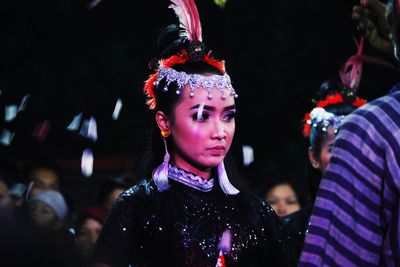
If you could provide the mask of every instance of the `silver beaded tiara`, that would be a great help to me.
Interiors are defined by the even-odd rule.
[[[176,93],[177,95],[181,94],[185,86],[189,85],[190,92],[190,96],[193,97],[194,93],[197,88],[202,87],[208,92],[208,99],[212,99],[212,91],[217,88],[221,94],[221,98],[224,99],[227,97],[225,90],[229,90],[229,95],[236,97],[238,97],[231,83],[231,80],[228,74],[220,75],[215,75],[205,76],[197,74],[188,74],[184,72],[178,71],[172,68],[166,67],[160,67],[159,70],[157,79],[154,84],[154,85],[158,87],[161,81],[165,78],[165,85],[162,91],[168,91],[168,86],[173,82],[177,82],[177,88]]]

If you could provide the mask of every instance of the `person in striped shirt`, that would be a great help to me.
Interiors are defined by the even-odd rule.
[[[388,94],[365,105],[347,116],[335,141],[329,165],[321,182],[301,256],[299,266],[400,266],[400,83],[391,89]],[[382,51],[392,51],[393,58],[398,59],[397,51],[396,30],[397,21],[395,16],[398,5],[392,0],[386,5],[376,0],[368,0],[353,8],[353,18],[358,24],[366,39],[372,46]]]

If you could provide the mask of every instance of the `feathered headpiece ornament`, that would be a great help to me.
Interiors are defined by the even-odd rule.
[[[347,59],[347,60],[342,66],[339,73],[343,90],[334,94],[329,94],[323,99],[318,102],[317,103],[315,108],[319,110],[318,112],[314,112],[314,114],[321,114],[320,108],[324,108],[330,105],[347,104],[357,109],[368,102],[366,100],[356,97],[356,93],[359,87],[362,74],[363,63],[369,63],[381,65],[395,69],[393,65],[383,59],[366,55],[363,55],[364,39],[362,36],[359,43],[355,40],[357,48],[357,53]],[[311,126],[316,127],[324,120],[320,120],[321,116],[312,117],[312,112],[306,114],[303,120],[303,135],[306,137],[310,137],[311,131]],[[334,120],[325,120],[324,124],[328,121],[331,125],[334,121],[337,128],[343,118],[339,119],[335,118]]]
[[[191,42],[195,41],[202,42],[202,29],[199,14],[196,6],[193,0],[171,0],[171,5],[168,7],[173,9],[179,20],[180,24],[181,31],[180,36],[187,38]]]
[[[179,87],[175,92],[179,95],[187,84],[190,84],[190,96],[194,96],[194,91],[197,87],[202,86],[208,91],[208,98],[212,98],[212,89],[217,88],[221,93],[221,97],[225,98],[224,90],[228,89],[231,95],[237,97],[237,95],[231,84],[231,80],[225,69],[225,62],[214,59],[211,55],[211,50],[207,54],[202,38],[202,29],[199,14],[196,6],[193,0],[171,0],[171,5],[168,7],[173,9],[179,20],[180,33],[179,35],[187,40],[189,44],[187,48],[168,58],[159,60],[157,66],[154,71],[145,82],[144,91],[147,97],[147,104],[150,109],[155,109],[157,105],[155,95],[155,90],[154,86],[158,86],[162,79],[166,79],[166,85],[163,90],[168,92],[168,85],[175,81]],[[202,76],[194,74],[188,74],[174,70],[172,67],[177,64],[184,64],[189,61],[194,62],[202,61],[218,69],[224,75],[210,76]]]

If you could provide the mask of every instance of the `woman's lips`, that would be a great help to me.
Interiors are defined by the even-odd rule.
[[[225,149],[225,147],[223,146],[214,146],[216,147],[212,147],[208,149],[212,154],[220,154],[224,153]]]

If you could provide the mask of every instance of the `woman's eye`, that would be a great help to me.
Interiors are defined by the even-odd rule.
[[[201,113],[195,113],[192,117],[194,121],[204,121],[208,120],[210,116],[209,115],[208,113],[203,112]]]
[[[277,202],[277,200],[275,199],[267,199],[267,202],[271,205],[275,205]]]
[[[228,113],[224,116],[224,120],[227,121],[232,121],[235,117],[236,113],[234,112],[230,112]]]
[[[293,205],[298,204],[298,201],[296,200],[288,200],[287,203],[289,205]]]

